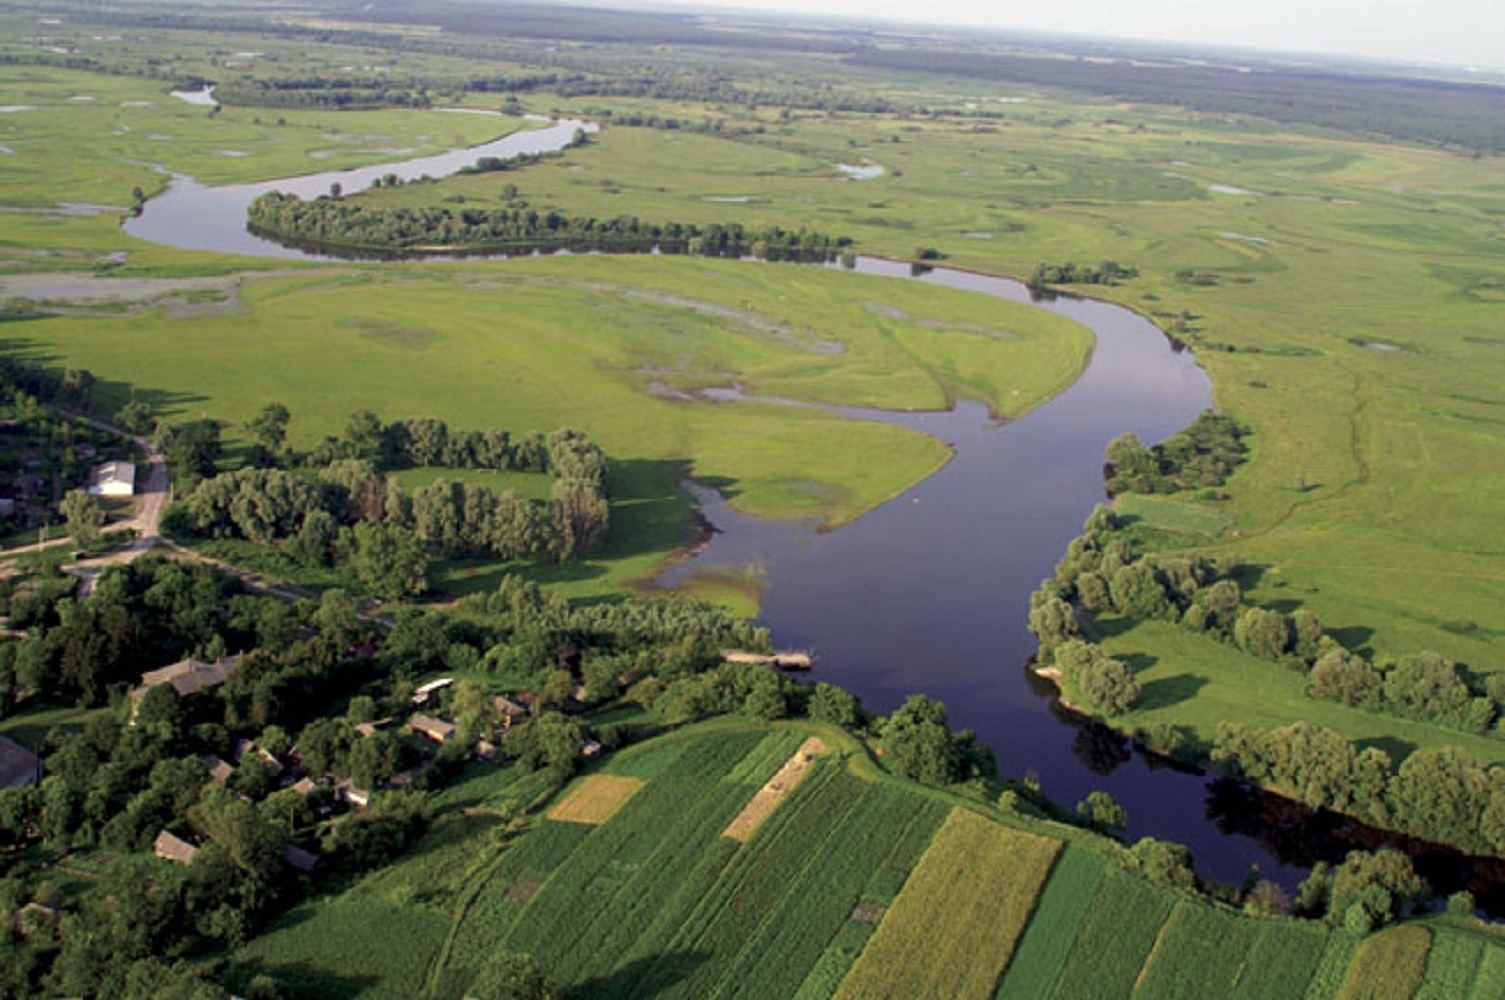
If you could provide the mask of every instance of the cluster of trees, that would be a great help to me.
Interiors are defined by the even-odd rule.
[[[1348,649],[1336,648],[1328,650],[1312,667],[1307,690],[1311,696],[1472,733],[1505,735],[1495,724],[1505,713],[1505,675],[1495,673],[1477,679],[1457,664],[1433,652],[1397,657],[1382,657],[1373,663]]]
[[[1319,862],[1299,888],[1293,911],[1301,916],[1326,919],[1331,924],[1339,924],[1358,936],[1411,914],[1426,912],[1430,892],[1424,880],[1416,873],[1409,857],[1398,850],[1387,848],[1375,852],[1353,851],[1336,867]],[[1463,912],[1472,913],[1473,905],[1466,905]]]
[[[723,118],[704,118],[696,120],[635,110],[616,111],[608,108],[601,110],[597,116],[619,126],[698,133],[730,138],[751,135],[763,135],[766,131],[766,125],[756,121],[743,125],[732,124]]]
[[[216,98],[227,104],[276,108],[353,110],[387,107],[425,109],[433,106],[426,81],[414,78],[396,79],[383,76],[325,76],[316,74],[304,77],[271,77],[243,75],[219,82],[216,87]]]
[[[1063,264],[1037,263],[1027,283],[1031,289],[1042,290],[1054,285],[1070,284],[1115,285],[1121,280],[1137,277],[1137,268],[1122,265],[1113,260],[1105,260],[1096,266],[1067,262]]]
[[[1280,729],[1259,733],[1242,724],[1222,724],[1212,750],[1212,760],[1233,774],[1283,789],[1312,807],[1327,807],[1355,816],[1375,826],[1400,831],[1432,842],[1449,844],[1474,853],[1505,855],[1505,767],[1486,768],[1454,746],[1413,751],[1397,768],[1389,754],[1375,745],[1361,748],[1334,731],[1318,725],[1302,722]]]
[[[266,237],[305,245],[390,250],[500,249],[520,252],[564,250],[619,252],[658,252],[727,257],[751,256],[766,260],[828,261],[852,242],[849,238],[772,226],[751,230],[739,224],[649,223],[630,215],[604,219],[523,208],[450,208],[445,206],[390,208],[327,197],[305,201],[293,195],[271,192],[256,199],[248,208],[250,230]]]
[[[1108,492],[1165,493],[1221,486],[1236,466],[1245,461],[1247,431],[1232,418],[1209,410],[1202,413],[1189,427],[1147,450],[1134,434],[1125,434],[1113,440],[1106,449],[1104,470]]]
[[[871,92],[833,87],[827,82],[807,80],[788,87],[750,86],[734,81],[721,72],[642,67],[632,72],[605,78],[586,78],[562,82],[552,89],[563,97],[627,97],[744,108],[750,110],[769,108],[885,114],[905,110],[887,98]]]
[[[367,410],[356,414],[343,438],[329,438],[304,459],[305,470],[291,471],[272,463],[292,464],[285,447],[287,408],[271,403],[248,427],[255,438],[259,464],[198,481],[168,522],[208,537],[240,537],[262,545],[276,545],[305,566],[348,566],[365,586],[384,597],[423,592],[428,557],[492,556],[510,560],[547,556],[562,561],[583,557],[603,541],[609,522],[605,455],[583,433],[568,429],[522,438],[514,445],[506,431],[454,431],[438,418],[416,418],[385,425]],[[395,465],[438,465],[553,473],[550,499],[537,502],[478,484],[441,480],[407,494],[380,470]]]

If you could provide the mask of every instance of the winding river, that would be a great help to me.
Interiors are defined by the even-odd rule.
[[[1168,765],[1140,752],[1105,727],[1084,723],[1055,705],[1052,688],[1027,671],[1035,644],[1025,627],[1029,593],[1052,569],[1102,493],[1101,460],[1107,442],[1126,431],[1155,442],[1185,426],[1212,403],[1210,382],[1189,352],[1177,350],[1147,319],[1114,304],[1063,297],[1037,305],[1091,328],[1097,343],[1086,370],[1070,388],[1015,423],[997,423],[980,404],[964,402],[948,413],[918,413],[841,409],[849,417],[901,424],[951,444],[955,456],[941,471],[848,527],[824,534],[804,525],[760,521],[735,513],[712,491],[692,487],[716,533],[703,550],[665,575],[667,585],[707,569],[756,567],[768,581],[761,619],[782,647],[813,648],[818,656],[816,675],[857,693],[870,709],[885,712],[920,690],[946,702],[953,725],[974,729],[997,754],[1004,773],[1036,777],[1047,794],[1068,807],[1096,788],[1109,791],[1128,809],[1132,834],[1187,843],[1205,876],[1237,884],[1255,864],[1263,875],[1292,888],[1317,860],[1338,860],[1350,848],[1398,840],[1231,781]],[[407,180],[453,173],[483,156],[503,157],[562,149],[587,122],[563,121],[441,156],[254,184],[208,188],[181,174],[124,227],[132,236],[177,247],[263,257],[319,257],[250,234],[245,227],[247,205],[273,189],[313,198],[337,183],[350,194],[391,173]],[[1490,911],[1505,911],[1501,866],[1426,845],[1408,844],[1421,870],[1444,892],[1467,884]],[[912,274],[909,265],[859,257],[856,271],[941,285],[1028,303],[1028,289],[1013,281],[942,268]],[[735,398],[700,405],[738,405]]]

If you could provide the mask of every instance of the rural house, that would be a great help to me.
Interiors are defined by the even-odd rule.
[[[135,463],[120,461],[111,461],[99,465],[91,471],[86,489],[90,495],[102,497],[128,497],[134,495],[135,473]]]
[[[140,686],[131,693],[132,703],[137,703],[151,687],[166,683],[171,684],[180,697],[187,697],[220,686],[240,663],[240,656],[235,656],[210,663],[190,658],[156,670],[143,673]]]
[[[457,727],[451,722],[421,714],[414,714],[409,720],[409,726],[412,731],[423,736],[440,745],[444,745],[455,738],[457,734]]]
[[[153,853],[158,858],[186,866],[192,864],[199,850],[198,848],[166,830],[162,830],[156,838],[153,844]]]

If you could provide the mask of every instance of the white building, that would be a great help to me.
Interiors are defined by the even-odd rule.
[[[91,472],[87,492],[93,496],[114,497],[128,497],[134,494],[135,465],[129,462],[113,461],[98,466]]]

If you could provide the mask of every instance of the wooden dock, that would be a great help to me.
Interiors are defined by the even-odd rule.
[[[721,655],[724,661],[730,663],[765,665],[787,671],[807,671],[813,667],[814,659],[813,651],[803,650],[776,651],[770,654],[761,654],[738,650],[722,650]]]

